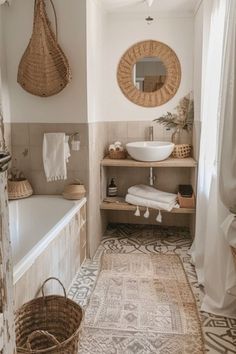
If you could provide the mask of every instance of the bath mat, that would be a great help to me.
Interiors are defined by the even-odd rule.
[[[181,261],[177,255],[124,254],[104,254],[102,258],[101,269],[96,285],[85,313],[85,318],[81,333],[79,354],[147,354],[152,353],[159,354],[199,354],[204,353],[204,344],[198,312],[195,300]]]

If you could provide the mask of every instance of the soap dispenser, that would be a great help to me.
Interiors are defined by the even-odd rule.
[[[118,189],[115,183],[114,178],[112,178],[110,184],[108,186],[108,197],[116,197],[117,195]]]

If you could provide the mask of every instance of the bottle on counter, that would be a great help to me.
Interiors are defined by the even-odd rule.
[[[115,183],[114,178],[112,178],[110,184],[108,186],[108,197],[116,197],[118,192],[118,189],[116,184]]]

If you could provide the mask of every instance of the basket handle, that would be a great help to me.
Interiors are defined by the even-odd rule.
[[[39,335],[47,337],[47,339],[51,340],[52,343],[56,345],[60,344],[60,343],[55,337],[55,336],[46,331],[41,330],[37,330],[33,332],[28,336],[28,338],[26,344],[28,350],[32,350],[31,346],[31,342],[33,339],[38,337]]]
[[[51,280],[56,280],[61,286],[63,290],[65,298],[67,298],[66,291],[64,286],[60,280],[58,278],[54,277],[49,277],[49,278],[45,280],[41,288],[43,298],[45,298],[44,288],[47,282]]]
[[[58,22],[55,6],[53,2],[53,0],[50,0],[51,5],[53,10],[55,22],[55,27],[56,37],[56,41],[58,41]],[[34,22],[35,20],[37,6],[39,2],[39,1],[43,1],[44,3],[44,7],[45,5],[45,4],[44,0],[35,0],[34,13]]]

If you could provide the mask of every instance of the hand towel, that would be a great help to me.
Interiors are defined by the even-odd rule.
[[[63,180],[67,179],[67,170],[66,163],[70,155],[68,141],[66,137],[65,133],[44,133],[43,148],[43,161],[45,173],[48,182],[52,181]]]
[[[69,142],[69,136],[65,136],[65,157],[67,164],[69,161],[69,157],[71,156]]]
[[[134,195],[134,196],[163,203],[173,203],[177,201],[177,194],[170,193],[164,192],[152,187],[145,185],[135,185],[137,186],[133,186],[128,189],[128,194]]]
[[[170,211],[174,208],[179,208],[179,206],[176,200],[171,202],[172,203],[165,203],[152,200],[135,196],[130,194],[127,194],[125,199],[127,203],[137,206],[143,206],[149,208],[160,210],[163,210]]]

